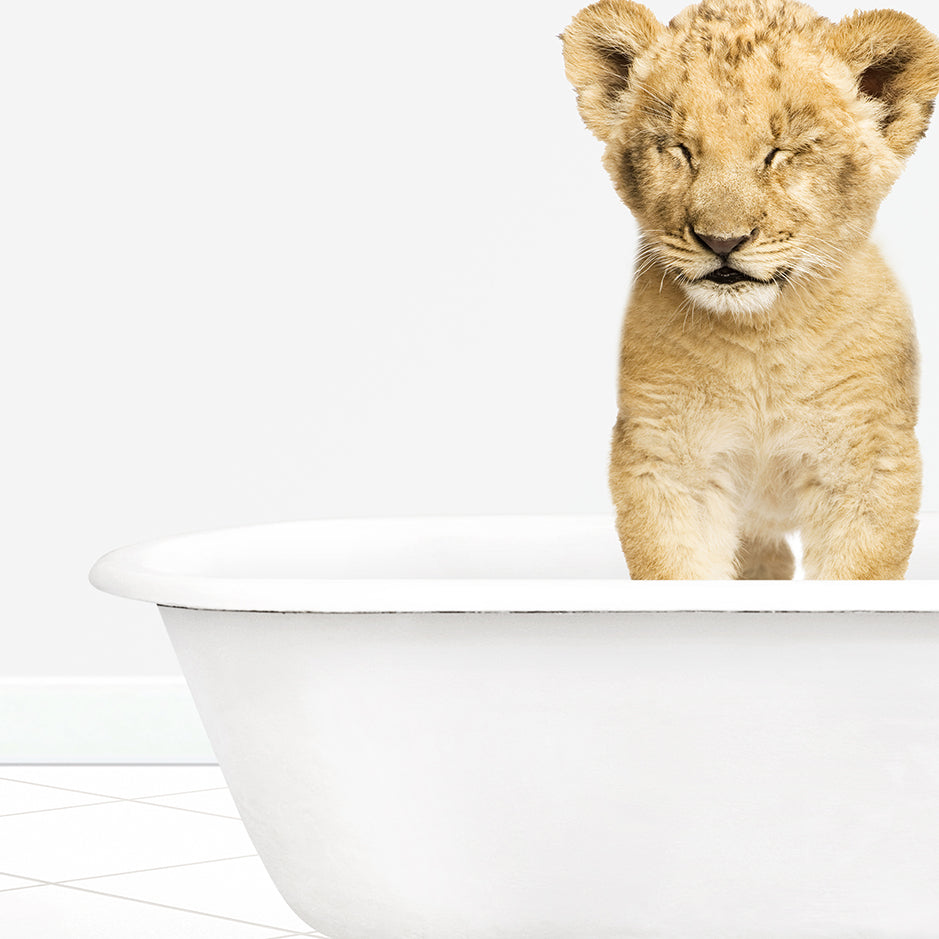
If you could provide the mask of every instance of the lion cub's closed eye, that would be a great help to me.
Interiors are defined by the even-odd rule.
[[[616,190],[639,222],[641,237],[636,274],[622,336],[618,419],[614,430],[610,479],[623,551],[633,578],[790,578],[795,564],[784,535],[801,530],[806,576],[817,578],[901,578],[911,553],[921,489],[921,463],[914,431],[917,413],[917,357],[912,317],[900,288],[869,238],[878,207],[927,127],[939,86],[939,42],[906,14],[886,10],[857,13],[834,24],[802,4],[780,0],[705,0],[663,26],[645,6],[625,0],[602,0],[580,12],[562,35],[566,68],[585,124],[605,145],[603,160]]]

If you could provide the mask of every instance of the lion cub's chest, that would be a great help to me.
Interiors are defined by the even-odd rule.
[[[797,524],[796,516],[799,493],[817,477],[824,444],[826,421],[824,410],[806,391],[803,365],[790,349],[743,350],[735,366],[725,374],[725,394],[714,399],[716,424],[724,424],[720,434],[731,443],[724,456],[734,481],[742,514],[753,519],[763,529],[789,530]]]
[[[738,427],[737,445],[727,456],[736,485],[741,515],[753,520],[755,526],[762,530],[789,531],[799,523],[796,517],[800,493],[817,473],[818,454],[811,438],[797,420],[781,418],[755,422],[749,426]]]

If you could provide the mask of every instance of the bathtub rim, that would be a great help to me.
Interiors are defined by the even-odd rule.
[[[201,538],[243,536],[255,530],[351,522],[361,526],[377,519],[319,519],[208,530],[161,538],[119,548],[101,556],[89,573],[90,584],[107,593],[164,606],[206,610],[283,613],[514,613],[665,612],[939,612],[939,580],[871,581],[684,581],[675,590],[675,582],[601,578],[319,578],[225,577],[170,571],[153,564],[154,555],[172,548],[175,543],[192,545]],[[470,517],[484,524],[486,520],[600,520],[600,515],[558,515],[554,516],[482,516],[382,519],[383,523],[445,523]],[[939,513],[922,513],[928,527],[939,527]]]

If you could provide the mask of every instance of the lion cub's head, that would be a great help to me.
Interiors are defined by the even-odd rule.
[[[577,90],[579,111],[590,130],[606,145],[604,162],[621,197],[635,215],[642,230],[646,262],[677,281],[693,302],[713,312],[752,316],[769,310],[786,291],[796,292],[836,269],[847,253],[868,236],[878,206],[927,127],[939,83],[939,42],[908,15],[892,11],[859,12],[834,25],[804,5],[786,0],[706,0],[662,26],[645,6],[626,0],[603,0],[581,11],[562,35],[567,75]]]

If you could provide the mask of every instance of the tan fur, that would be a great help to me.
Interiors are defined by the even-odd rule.
[[[641,226],[638,264],[622,337],[618,420],[614,429],[610,481],[623,551],[633,578],[791,578],[794,562],[783,536],[800,529],[808,578],[901,578],[905,572],[915,533],[922,469],[914,430],[917,408],[917,357],[912,317],[899,286],[869,238],[877,210],[926,128],[939,85],[939,42],[906,14],[891,11],[859,12],[834,25],[802,4],[781,0],[705,1],[662,26],[644,6],[624,0],[602,0],[580,12],[563,35],[566,67],[585,123],[606,146],[603,160],[617,191]],[[701,279],[726,266],[759,280],[720,284]],[[748,239],[721,260],[713,240]]]

